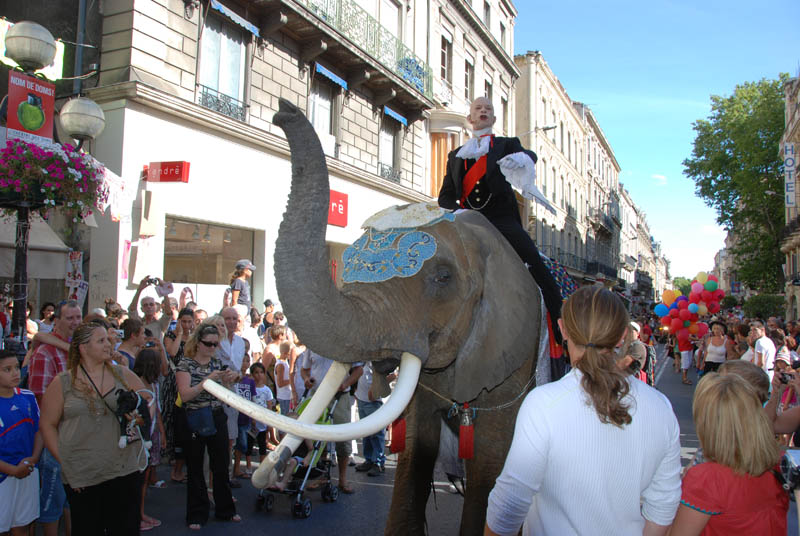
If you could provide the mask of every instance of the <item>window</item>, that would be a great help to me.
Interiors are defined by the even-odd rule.
[[[489,3],[490,2],[485,1],[484,4],[483,15],[483,19],[485,24],[487,28],[491,28],[491,7]]]
[[[245,120],[244,90],[245,86],[246,41],[240,28],[215,15],[209,15],[206,19],[200,46],[200,62],[198,78],[200,104],[206,107],[242,121]]]
[[[442,35],[441,50],[441,73],[440,75],[442,80],[447,82],[448,87],[452,85],[452,59],[453,54],[452,45],[452,40],[445,35]]]
[[[500,42],[501,48],[506,49],[506,29],[504,24],[500,22]]]
[[[443,178],[446,173],[446,168],[448,155],[456,146],[456,136],[453,134],[435,132],[431,134],[431,176],[430,195],[433,197],[438,197]]]
[[[545,121],[546,119],[546,100],[543,96],[542,101],[542,121]]]
[[[565,187],[563,174],[560,178],[560,198],[561,208],[563,209],[565,206],[565,201],[564,189]]]
[[[564,126],[562,121],[559,126],[560,126],[559,133],[560,131],[560,150],[563,155],[564,151]]]
[[[465,61],[465,99],[469,104],[474,98],[474,61],[470,61],[469,56]]]
[[[551,139],[553,143],[554,145],[556,141],[556,128],[551,129]],[[551,110],[551,112],[552,120],[551,125],[555,126],[557,124],[556,121],[556,114],[554,110]]]
[[[400,6],[393,0],[381,0],[380,5],[380,19],[379,21],[382,26],[391,32],[394,36],[402,39],[401,33],[400,31],[401,27]]]
[[[552,166],[551,171],[551,177],[553,182],[552,184],[553,186],[551,194],[553,203],[556,203],[556,186],[555,182],[556,178],[556,168]]]
[[[543,173],[542,182],[542,193],[546,199],[547,195],[547,163],[545,159],[542,159],[542,169]]]
[[[505,98],[501,98],[502,122],[502,126],[504,134],[507,135],[509,134],[509,125],[508,100]]]
[[[336,140],[334,134],[335,91],[332,85],[324,81],[317,77],[313,81],[308,99],[308,109],[309,119],[320,139],[325,154],[335,157],[335,150]]]
[[[571,138],[571,134],[572,133],[568,132],[567,137],[567,143],[568,159],[571,164],[572,160],[572,156],[571,145],[572,147]]]
[[[254,251],[254,231],[250,230],[176,218],[167,215],[165,225],[164,264],[164,280],[180,283],[222,285],[229,285],[232,268],[239,259],[252,259]]]
[[[492,83],[487,79],[486,81],[485,79],[484,90],[484,96],[488,98],[490,102],[491,101],[493,100],[493,96]]]
[[[398,129],[397,124],[392,118],[384,117],[381,124],[379,139],[379,153],[378,157],[379,161],[379,176],[399,183],[400,175],[397,163],[397,147]]]

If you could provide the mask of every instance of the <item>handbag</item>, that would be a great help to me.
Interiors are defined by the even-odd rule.
[[[192,433],[204,437],[214,436],[217,432],[213,416],[211,406],[206,406],[198,409],[187,409],[186,414],[189,428]]]

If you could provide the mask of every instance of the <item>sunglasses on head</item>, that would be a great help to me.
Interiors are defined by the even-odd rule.
[[[213,342],[202,340],[197,341],[199,342],[206,346],[207,347],[214,347],[214,348],[218,347],[219,343],[217,342]]]

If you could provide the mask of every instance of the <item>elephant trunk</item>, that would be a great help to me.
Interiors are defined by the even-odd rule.
[[[277,291],[284,311],[304,344],[320,355],[342,362],[355,362],[366,352],[379,350],[386,347],[378,340],[380,330],[373,320],[381,315],[362,300],[341,294],[332,280],[325,241],[329,199],[329,185],[327,165],[321,145],[313,127],[299,109],[288,101],[281,99],[274,123],[284,130],[291,150],[292,182],[287,206],[276,243],[274,265]]]

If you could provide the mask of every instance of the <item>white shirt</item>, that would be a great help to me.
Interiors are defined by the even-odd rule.
[[[647,518],[658,525],[669,525],[674,517],[681,497],[679,425],[667,397],[640,381],[629,379],[632,422],[622,428],[601,423],[593,406],[587,404],[587,398],[580,384],[581,372],[574,369],[561,380],[535,388],[526,398],[519,411],[512,444],[503,469],[489,497],[487,523],[492,530],[501,535],[515,535],[523,524],[523,535],[641,535]]]
[[[769,375],[770,381],[773,379],[773,371],[776,352],[775,346],[771,339],[765,336],[763,336],[754,343],[754,353],[753,362],[758,365],[757,354],[762,354],[763,360],[762,369]]]
[[[750,362],[754,362],[754,355],[753,348],[752,348],[748,346],[748,349],[744,352],[740,358],[742,360]]]
[[[251,353],[263,353],[265,346],[262,338],[258,334],[258,330],[255,328],[247,326],[249,327],[244,328],[242,332],[242,338],[248,340],[250,344]]]
[[[236,372],[240,372],[245,351],[244,339],[238,335],[234,334],[231,342],[226,338],[221,340],[218,348],[217,355],[223,363]]]
[[[369,392],[372,382],[373,373],[372,362],[368,362],[364,365],[362,374],[358,380],[355,393],[355,397],[363,402],[371,402],[369,398]]]
[[[269,402],[274,400],[274,398],[271,389],[265,385],[260,387],[256,387],[256,394],[254,402],[265,408],[269,408]],[[257,431],[262,432],[266,430],[268,426],[254,419]]]

